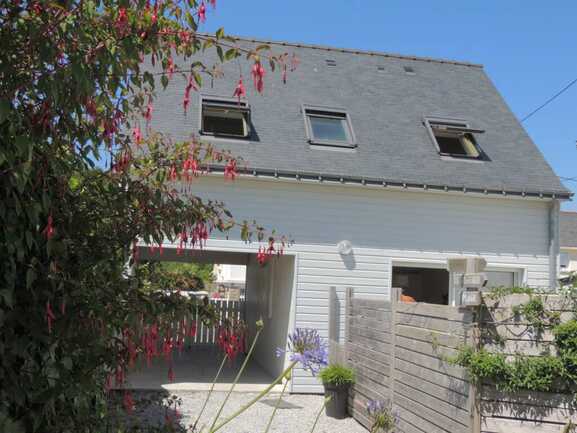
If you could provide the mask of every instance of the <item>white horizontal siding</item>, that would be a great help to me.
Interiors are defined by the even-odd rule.
[[[296,295],[294,317],[295,327],[315,327],[323,337],[328,337],[328,299],[330,286],[335,286],[341,307],[340,316],[344,319],[344,294],[346,287],[353,287],[357,294],[364,296],[389,297],[391,283],[391,268],[393,261],[422,260],[445,263],[448,256],[483,256],[491,266],[523,268],[528,285],[543,286],[548,285],[548,202],[536,201],[408,192],[345,186],[247,180],[224,182],[218,178],[201,178],[192,186],[200,195],[224,202],[238,221],[256,219],[260,224],[291,236],[295,241],[289,252],[297,255]],[[317,392],[321,389],[317,380],[301,370],[296,370],[292,392]],[[209,241],[208,247],[245,250],[248,246],[241,242],[221,239]],[[353,254],[344,258],[338,254],[336,244],[345,238],[353,243]],[[344,339],[344,320],[340,321],[340,338]]]

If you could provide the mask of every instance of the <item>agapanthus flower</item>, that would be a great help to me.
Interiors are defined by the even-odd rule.
[[[372,425],[369,432],[375,432],[382,431],[387,432],[392,431],[397,423],[398,419],[397,413],[392,410],[390,401],[384,402],[380,400],[369,400],[366,405],[366,409],[369,415],[372,419]]]
[[[310,371],[314,376],[318,373],[320,369],[328,365],[328,346],[326,341],[322,340],[317,330],[309,328],[296,328],[294,333],[290,334],[288,338],[287,349],[277,348],[277,356],[289,354],[289,358],[291,362],[299,362],[304,369]]]
[[[385,405],[383,401],[379,400],[369,400],[366,405],[366,409],[369,414],[369,415],[374,416],[384,411],[385,409]]]

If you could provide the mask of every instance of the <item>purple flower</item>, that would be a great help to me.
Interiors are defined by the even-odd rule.
[[[381,413],[386,410],[385,409],[385,405],[383,401],[379,400],[369,400],[366,405],[366,409],[369,414],[369,415],[374,416]]]
[[[392,410],[391,404],[389,400],[385,402],[378,400],[369,400],[366,405],[366,409],[373,422],[369,432],[377,432],[381,431],[388,432],[393,430],[398,421],[398,413]]]
[[[278,347],[276,354],[279,356],[290,353],[290,361],[300,363],[305,370],[309,370],[315,376],[320,369],[328,364],[328,352],[327,343],[322,340],[316,329],[304,328],[296,328],[294,333],[290,334],[288,338],[288,351]]]

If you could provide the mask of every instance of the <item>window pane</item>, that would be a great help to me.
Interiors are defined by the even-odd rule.
[[[440,152],[453,155],[462,155],[466,156],[467,154],[460,140],[457,136],[448,136],[436,135],[435,137],[439,146]]]
[[[213,109],[206,107],[208,108],[203,108],[203,132],[205,133],[228,135],[247,136],[245,116],[243,112],[236,110],[223,110]]]
[[[486,271],[485,273],[488,281],[487,282],[486,288],[507,287],[507,288],[515,286],[515,273],[506,271]]]
[[[335,118],[321,117],[310,115],[309,116],[313,137],[311,138],[318,140],[340,141],[347,142],[348,138],[346,130],[346,123],[345,119]]]

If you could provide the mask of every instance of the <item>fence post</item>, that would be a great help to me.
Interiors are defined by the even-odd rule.
[[[349,360],[349,344],[350,338],[350,324],[352,313],[352,304],[354,296],[354,289],[350,287],[346,287],[345,312],[345,341],[344,348],[343,352],[344,362],[348,364]]]
[[[471,427],[471,433],[481,433],[481,410],[480,406],[481,402],[481,388],[469,381],[469,397],[470,405]],[[474,314],[471,320],[471,345],[477,350],[479,350],[481,342],[481,335],[480,331],[481,321],[481,312],[478,314]]]
[[[397,305],[400,299],[402,289],[393,287],[391,290],[390,300],[391,306],[391,346],[390,369],[389,373],[390,383],[390,402],[393,406],[395,399],[395,383],[396,369],[395,364],[396,354],[396,317]]]

